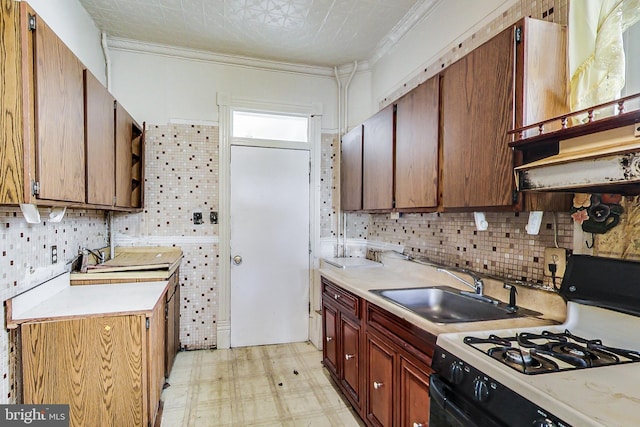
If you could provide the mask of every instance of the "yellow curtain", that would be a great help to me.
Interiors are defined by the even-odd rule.
[[[623,32],[640,19],[640,0],[570,0],[569,11],[569,53],[571,80],[570,104],[573,112],[616,99],[624,86],[625,64],[622,36]]]

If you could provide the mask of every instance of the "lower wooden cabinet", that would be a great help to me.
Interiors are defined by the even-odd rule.
[[[392,348],[379,338],[372,334],[367,332],[367,352],[368,356],[367,361],[368,366],[366,379],[367,381],[366,420],[369,425],[378,426],[393,426],[394,404],[394,368],[396,364],[396,352]]]
[[[361,300],[356,296],[323,279],[323,332],[324,336],[323,355],[323,362],[331,375],[356,410],[360,413],[362,405],[362,357],[361,344],[362,336],[361,332],[360,311]]]
[[[169,277],[169,287],[166,296],[165,316],[166,322],[166,340],[165,363],[165,377],[169,377],[171,371],[175,361],[176,354],[181,349],[180,336],[180,293],[179,268]]]
[[[400,426],[424,427],[429,425],[429,375],[425,372],[430,372],[430,368],[425,371],[425,369],[420,369],[408,360],[401,357],[400,364],[400,400],[402,403],[400,410]]]
[[[436,340],[435,336],[392,314],[381,308],[350,293],[323,277],[323,361],[332,377],[359,415],[368,426],[409,426],[414,427],[429,426],[429,376],[432,372],[430,367]]]
[[[159,407],[160,396],[164,382],[164,349],[165,341],[164,298],[149,316],[139,314],[76,318],[69,320],[30,322],[20,325],[20,346],[22,358],[22,382],[23,404],[70,404],[70,427],[95,426],[129,426],[146,427],[154,423]]]

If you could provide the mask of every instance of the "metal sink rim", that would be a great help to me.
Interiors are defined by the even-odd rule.
[[[460,289],[455,288],[448,286],[427,286],[421,287],[389,288],[368,290],[372,293],[394,304],[412,312],[425,319],[434,323],[440,324],[463,323],[498,320],[505,320],[526,317],[535,317],[541,315],[542,313],[518,307],[518,311],[512,312],[507,309],[507,304],[496,300],[495,303],[491,303],[475,299],[469,296],[462,294]],[[425,306],[407,304],[392,298],[388,293],[407,291],[420,291],[422,290],[437,290],[441,291],[442,295],[450,294],[457,304],[458,301],[468,309],[475,310],[476,315],[469,315],[462,312],[453,310],[444,311],[438,308],[437,305]]]

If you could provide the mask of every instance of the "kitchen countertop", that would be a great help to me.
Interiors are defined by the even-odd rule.
[[[71,319],[81,317],[146,314],[150,314],[161,299],[168,286],[168,281],[163,281],[110,284],[86,286],[70,286],[68,273],[53,280],[42,285],[34,290],[28,291],[13,298],[8,309],[7,327],[12,328],[21,323],[39,321]],[[51,286],[51,291],[42,288]]]
[[[379,267],[361,268],[339,268],[323,263],[319,271],[321,275],[343,288],[435,335],[452,332],[465,332],[479,330],[492,330],[540,326],[563,323],[566,316],[566,304],[562,297],[556,293],[524,286],[517,286],[518,290],[517,305],[543,313],[538,318],[526,317],[502,320],[442,324],[434,323],[369,291],[375,289],[387,289],[432,286],[449,286],[462,290],[470,290],[446,273],[437,272],[435,267],[401,259],[397,255],[387,254],[383,256],[382,263]],[[483,278],[485,295],[504,302],[508,301],[509,291],[503,288],[503,282],[488,278]]]

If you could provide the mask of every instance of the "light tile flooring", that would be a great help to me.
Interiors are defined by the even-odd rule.
[[[321,363],[322,355],[310,342],[217,350],[198,350],[179,353],[168,382],[170,386],[163,391],[164,409],[161,427],[242,426],[362,426],[361,422],[352,412],[331,382]]]

